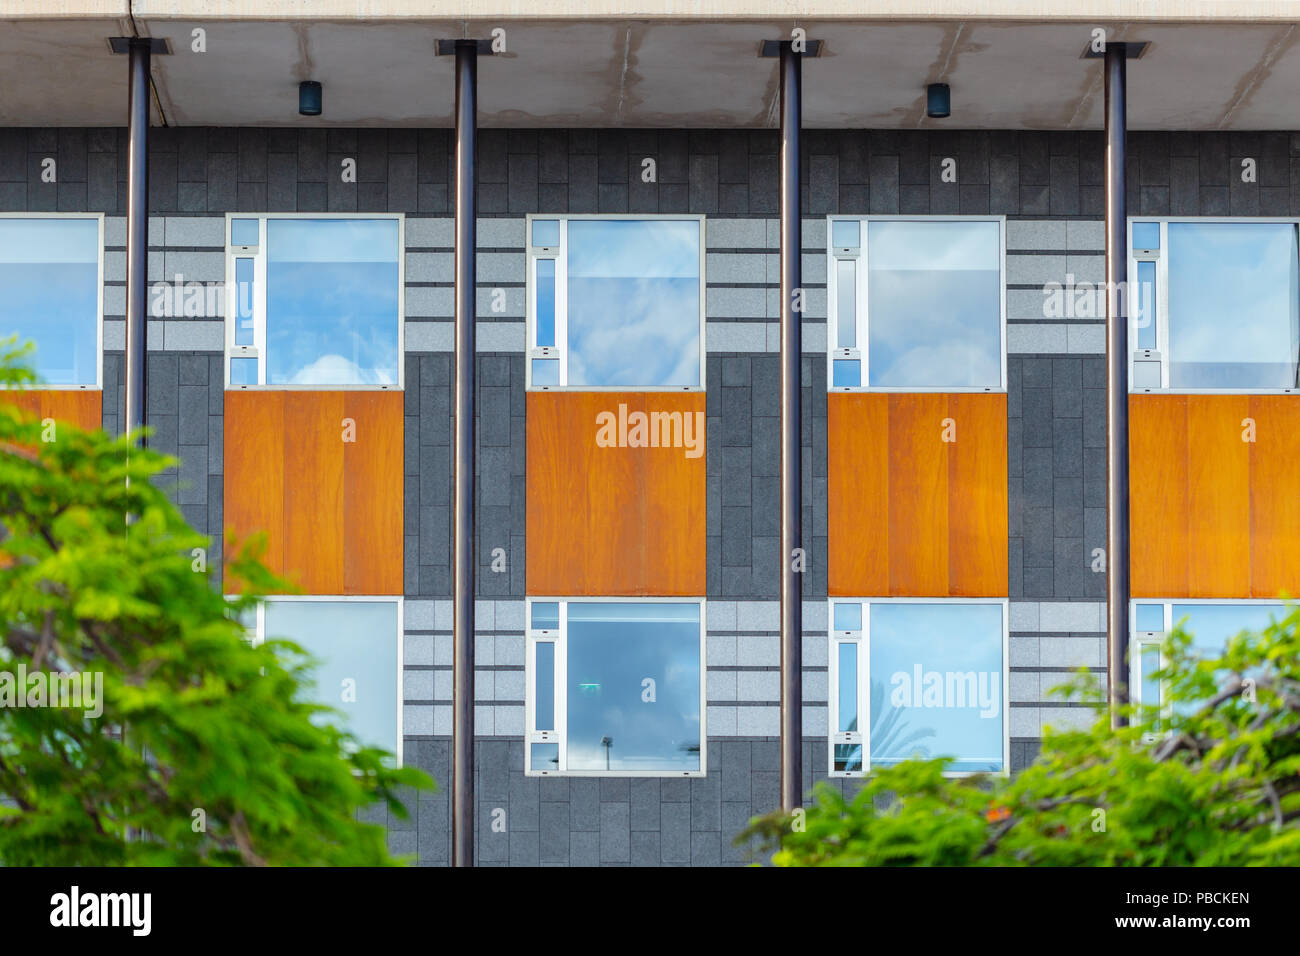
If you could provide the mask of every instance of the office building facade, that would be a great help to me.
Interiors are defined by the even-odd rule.
[[[1080,668],[1111,677],[1107,581],[1112,369],[1123,367],[1128,561],[1124,682],[1142,702],[1158,699],[1159,638],[1181,619],[1208,645],[1265,621],[1300,584],[1300,238],[1300,114],[1286,81],[1300,73],[1292,3],[1092,3],[947,2],[898,3],[855,20],[810,9],[807,21],[721,4],[704,14],[542,9],[534,19],[390,7],[365,20],[342,11],[101,2],[58,18],[18,3],[0,42],[0,73],[18,94],[0,109],[0,273],[8,290],[0,331],[33,338],[44,388],[16,398],[37,414],[121,432],[128,423],[131,161],[126,56],[111,53],[108,37],[150,39],[143,416],[154,447],[180,458],[171,493],[192,526],[210,535],[214,570],[230,542],[267,531],[267,563],[302,591],[270,600],[251,636],[291,635],[323,659],[317,693],[351,680],[350,728],[436,778],[439,792],[412,797],[407,821],[381,815],[393,851],[435,866],[453,862],[456,662],[456,464],[473,461],[473,662],[473,861],[480,865],[721,865],[751,858],[733,839],[751,817],[781,806],[783,771],[803,795],[823,783],[852,793],[864,774],[916,754],[953,756],[953,772],[1013,773],[1033,760],[1045,729],[1090,724],[1094,710],[1050,693]],[[469,37],[478,61],[472,357],[457,351],[457,174],[466,168],[452,106],[456,40]],[[1128,128],[1123,183],[1107,183],[1106,61],[1095,30],[1126,49]],[[1107,213],[1122,192],[1128,353],[1108,364]],[[473,363],[473,458],[457,454],[457,358]],[[801,123],[778,128],[793,91],[776,80],[793,56],[801,68]],[[787,548],[783,489],[799,488],[797,553]],[[796,216],[781,201],[792,132],[798,157]],[[799,700],[781,702],[790,648],[799,652]],[[321,114],[299,115],[301,82],[321,82]],[[947,84],[951,116],[927,116],[929,84]],[[781,613],[787,571],[801,587],[798,614]],[[783,426],[794,421],[799,448],[783,456]],[[795,259],[798,281],[787,297],[782,263]],[[781,745],[795,726],[797,764]]]

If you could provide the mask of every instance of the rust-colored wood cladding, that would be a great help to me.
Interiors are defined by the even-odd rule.
[[[1134,597],[1205,598],[1276,598],[1284,592],[1294,597],[1300,592],[1300,496],[1296,484],[1296,465],[1300,460],[1300,395],[1145,395],[1130,395],[1130,489],[1131,589]]]
[[[828,395],[828,585],[831,596],[966,597],[1004,597],[1008,594],[1007,537],[1007,409],[1005,394],[879,393],[832,393]],[[953,441],[945,441],[945,419],[951,419]]]
[[[14,405],[36,418],[43,420],[48,418],[58,422],[67,422],[83,430],[94,430],[102,428],[102,414],[103,392],[98,389],[70,389],[62,390],[40,389],[1,389],[0,401]]]
[[[224,445],[224,516],[227,533],[242,539],[257,531],[268,532],[268,548],[265,560],[270,569],[295,583],[304,593],[316,595],[401,595],[403,584],[403,395],[396,391],[226,391],[225,398]]]
[[[681,447],[602,447],[597,444],[598,414],[610,411],[617,419],[620,404],[633,411],[679,413],[702,423],[705,411],[704,393],[529,392],[527,396],[527,592],[532,595],[699,596],[706,592],[706,464],[703,433],[691,432],[699,440],[700,455],[691,459]]]

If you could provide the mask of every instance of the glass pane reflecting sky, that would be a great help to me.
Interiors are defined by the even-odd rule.
[[[60,385],[93,384],[97,381],[99,284],[98,262],[99,240],[98,219],[0,219],[0,339],[16,334],[23,340],[35,342],[35,353],[27,358],[43,383]]]
[[[568,605],[567,724],[568,769],[577,771],[622,770],[688,771],[700,768],[700,646],[699,605],[666,603],[639,604],[574,602]],[[653,701],[646,683],[653,680]]]
[[[568,224],[568,384],[572,386],[699,386],[700,378],[700,226],[695,220],[571,220]]]
[[[397,608],[394,602],[314,601],[268,601],[265,610],[265,633],[268,640],[277,637],[293,640],[322,662],[314,674],[315,684],[303,696],[343,711],[342,725],[353,732],[362,743],[397,752],[397,708],[398,656]],[[343,701],[343,680],[355,680],[355,702]],[[324,715],[320,720],[339,720],[338,715]]]
[[[870,606],[871,763],[890,766],[916,755],[928,757],[951,756],[959,758],[949,769],[966,771],[1002,769],[1004,714],[1002,608],[998,605],[902,604],[875,604]]]
[[[1283,617],[1283,605],[1207,605],[1174,603],[1172,607],[1172,622],[1175,627],[1180,626],[1191,636],[1193,653],[1207,657],[1220,655],[1230,639],[1243,630],[1258,631],[1268,626],[1270,619]],[[1185,715],[1198,709],[1199,702],[1189,701],[1175,704],[1174,711]]]
[[[268,221],[267,296],[267,384],[318,384],[323,385],[396,384],[398,376],[399,289],[398,224],[395,220],[312,220],[272,219]]]
[[[874,221],[868,224],[868,267],[869,385],[882,386],[954,387],[1001,386],[1001,248],[998,222]]]
[[[1169,300],[1170,386],[1175,387],[1236,388],[1265,387],[1294,387],[1297,383],[1297,359],[1300,352],[1300,272],[1295,225],[1284,223],[1221,223],[1179,222],[1169,223]]]

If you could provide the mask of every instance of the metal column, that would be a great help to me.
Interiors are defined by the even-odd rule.
[[[475,416],[476,192],[477,42],[462,40],[455,43],[455,270],[454,311],[453,588],[454,689],[452,771],[452,865],[474,866],[474,797],[475,523]]]
[[[1128,252],[1125,165],[1126,161],[1126,44],[1108,43],[1105,52],[1105,266],[1108,285],[1106,335],[1107,391],[1107,544],[1106,548],[1107,590],[1108,678],[1113,727],[1125,723],[1116,706],[1127,702],[1130,577],[1129,534],[1128,347],[1127,306]]]
[[[128,60],[129,91],[127,195],[127,266],[125,364],[125,413],[124,432],[134,431],[145,425],[147,325],[146,298],[148,227],[148,137],[150,117],[150,69],[152,44],[148,38],[132,38],[129,42]]]
[[[782,810],[791,811],[802,804],[802,581],[807,558],[796,561],[796,549],[802,549],[801,424],[801,312],[796,309],[796,295],[801,295],[800,145],[801,108],[801,54],[794,51],[789,40],[780,44],[780,400],[780,533],[781,549],[780,620],[781,688],[780,719],[780,786]]]

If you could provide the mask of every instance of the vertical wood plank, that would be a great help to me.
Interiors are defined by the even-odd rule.
[[[284,526],[284,574],[307,594],[335,595],[343,593],[343,557],[345,546],[343,530],[343,442],[344,392],[284,392],[284,488],[286,496]]]
[[[890,593],[890,432],[889,421],[890,395],[859,393],[829,393],[828,400],[828,569],[828,591],[831,596],[885,595]]]
[[[1199,598],[1237,598],[1250,594],[1251,570],[1250,523],[1250,445],[1241,440],[1242,422],[1250,413],[1250,396],[1222,395],[1187,395],[1187,596]]]
[[[242,541],[255,532],[266,532],[267,548],[262,561],[275,573],[283,570],[284,510],[284,441],[285,435],[284,392],[226,391],[224,398],[223,458],[223,514],[225,526],[223,555],[227,560],[232,554],[232,536]],[[228,592],[237,593],[241,585],[227,570],[224,586]]]
[[[1007,407],[1005,394],[949,394],[947,415],[954,420],[956,441],[947,445],[949,472],[948,506],[949,596],[995,597],[1008,595],[1008,553]]]
[[[659,412],[681,417],[683,445],[688,421],[693,439],[698,442],[699,457],[689,458],[685,447],[665,447],[641,449],[645,507],[644,516],[645,567],[643,571],[646,593],[667,596],[696,596],[706,594],[706,478],[705,431],[706,395],[698,393],[644,393],[644,407],[648,414]],[[670,426],[675,433],[675,418]]]
[[[345,415],[356,423],[356,442],[343,444],[343,571],[343,593],[362,595],[400,595],[403,591],[403,431],[403,395],[396,391],[355,391],[344,393]]]
[[[1274,599],[1284,594],[1292,598],[1300,597],[1300,481],[1297,476],[1300,465],[1300,396],[1250,396],[1250,414],[1256,424],[1256,443],[1249,445],[1251,469],[1249,525],[1252,537],[1250,597]]]
[[[1189,535],[1187,397],[1180,395],[1130,395],[1130,589],[1133,597],[1172,597],[1187,595]]]
[[[890,490],[889,502],[890,538],[890,596],[931,596],[949,593],[948,501],[949,494],[948,445],[942,441],[943,422],[948,416],[948,396],[943,394],[903,394],[891,396],[889,426]]]

